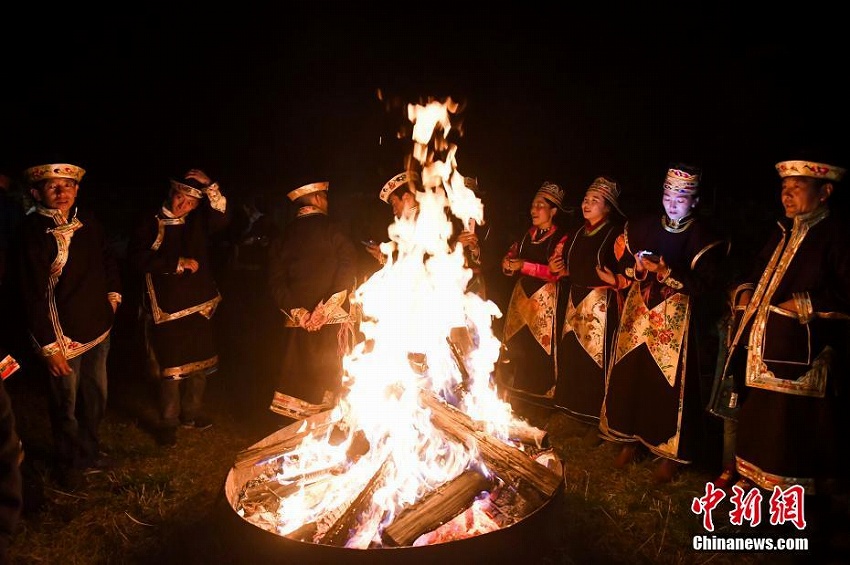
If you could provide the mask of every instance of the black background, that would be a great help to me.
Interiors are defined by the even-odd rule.
[[[485,192],[485,216],[514,228],[527,224],[526,208],[536,188],[545,180],[557,182],[567,190],[567,204],[577,205],[591,179],[606,173],[621,182],[623,207],[630,214],[660,207],[660,186],[669,163],[680,160],[703,167],[703,208],[726,223],[766,221],[780,212],[775,162],[794,157],[797,148],[812,147],[833,162],[846,164],[843,140],[847,132],[848,105],[842,84],[848,61],[841,28],[813,4],[792,13],[769,10],[747,17],[722,4],[689,14],[672,7],[626,9],[610,4],[538,8],[415,4],[403,9],[349,4],[312,8],[305,4],[283,4],[260,11],[234,5],[183,12],[123,5],[94,14],[48,11],[7,23],[2,45],[6,65],[2,160],[13,172],[43,162],[68,161],[87,168],[79,199],[111,213],[118,229],[125,212],[163,197],[169,176],[194,166],[206,170],[232,196],[262,193],[273,204],[286,206],[285,193],[305,182],[329,179],[337,213],[351,213],[357,203],[384,210],[375,196],[383,183],[403,168],[406,143],[397,139],[409,103],[448,96],[462,103],[457,119],[458,170],[477,179]]]

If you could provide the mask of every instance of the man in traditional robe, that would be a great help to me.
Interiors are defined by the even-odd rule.
[[[342,357],[352,344],[354,333],[353,322],[349,314],[349,296],[357,282],[357,262],[356,249],[350,238],[328,215],[328,182],[313,182],[290,191],[287,196],[297,207],[296,217],[271,244],[268,267],[270,292],[282,315],[285,328],[281,358],[280,376],[270,408],[274,412],[293,419],[301,419],[330,408],[335,404],[342,390]]]

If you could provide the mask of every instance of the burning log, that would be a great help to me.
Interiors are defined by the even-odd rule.
[[[383,532],[383,543],[392,546],[406,546],[411,544],[421,535],[437,528],[465,510],[482,490],[490,490],[494,483],[476,471],[466,471],[442,487],[436,490],[415,504],[404,510]]]
[[[389,456],[382,464],[353,502],[320,539],[320,543],[332,545],[344,546],[351,536],[351,532],[356,529],[357,519],[366,508],[371,504],[374,493],[382,484],[389,467],[394,464]]]
[[[511,439],[521,443],[539,448],[545,448],[549,447],[549,443],[548,432],[529,424],[511,424],[508,429],[508,434]]]
[[[298,446],[306,437],[317,435],[335,422],[330,420],[334,411],[326,411],[310,417],[301,422],[297,422],[295,426],[290,426],[284,429],[289,433],[280,438],[275,435],[275,441],[270,440],[270,436],[247,449],[241,451],[237,454],[234,466],[238,468],[254,465],[269,458],[278,456]]]
[[[472,444],[477,447],[486,463],[505,481],[516,485],[519,479],[523,480],[548,499],[561,487],[562,479],[555,472],[531,459],[528,455],[516,448],[507,444],[479,429],[475,422],[467,414],[441,401],[435,394],[423,390],[419,397],[426,408],[431,409],[431,420],[433,424],[465,445]]]

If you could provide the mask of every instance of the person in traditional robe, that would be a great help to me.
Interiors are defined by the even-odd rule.
[[[704,443],[704,408],[707,402],[702,399],[700,377],[701,358],[700,349],[708,338],[707,332],[700,332],[702,300],[710,300],[711,290],[717,286],[729,248],[728,241],[719,235],[696,212],[700,171],[688,165],[675,165],[668,169],[663,186],[663,214],[652,214],[626,222],[621,243],[626,250],[620,269],[631,281],[621,314],[607,386],[600,416],[600,429],[604,438],[623,445],[614,465],[620,468],[633,460],[641,444],[661,460],[653,475],[658,482],[670,482],[680,465],[692,463]]]
[[[850,406],[847,383],[850,316],[850,241],[846,221],[831,212],[828,202],[846,169],[832,165],[804,159],[779,162],[776,166],[781,182],[780,198],[785,213],[754,265],[754,270],[734,291],[733,302],[742,312],[729,348],[725,371],[739,378],[735,465],[738,474],[761,488],[802,486],[809,495],[832,491],[838,478],[846,477],[846,458],[841,457],[850,427]]]
[[[105,415],[107,396],[107,359],[110,347],[110,336],[116,311],[122,299],[120,278],[117,260],[108,244],[104,228],[95,216],[76,203],[80,182],[85,172],[84,168],[68,163],[53,163],[27,168],[24,175],[36,204],[35,210],[23,220],[18,275],[29,333],[37,354],[43,361],[49,374],[48,405],[56,458],[56,479],[63,488],[74,490],[82,485],[84,470],[109,464],[100,451],[100,425]]]
[[[179,178],[171,179],[168,196],[158,210],[145,215],[137,226],[128,245],[128,260],[132,268],[144,278],[143,307],[149,370],[159,382],[159,424],[156,430],[158,443],[168,447],[175,446],[178,425],[189,429],[207,429],[213,424],[203,412],[203,402],[208,376],[218,371],[219,363],[215,332],[212,319],[222,298],[215,278],[209,241],[212,235],[226,228],[231,218],[226,198],[203,170],[191,169]]]
[[[515,280],[502,332],[503,356],[499,364],[497,378],[499,387],[519,415],[537,419],[551,410],[557,376],[556,353],[556,329],[558,314],[558,280],[563,274],[551,272],[548,262],[555,250],[567,240],[567,233],[555,221],[563,202],[564,192],[557,184],[546,181],[535,194],[530,207],[531,226],[520,239],[512,244],[502,260],[502,272]]]
[[[619,262],[624,252],[622,241],[624,215],[619,206],[620,188],[614,180],[599,176],[589,185],[581,205],[584,224],[570,240],[557,248],[549,264],[551,271],[564,274],[560,280],[561,291],[566,301],[566,310],[559,327],[557,358],[558,377],[554,397],[555,407],[577,421],[590,425],[585,438],[587,444],[599,443],[598,425],[612,351],[613,338],[619,319],[620,305],[624,299],[619,292],[630,283],[626,277],[617,274]]]
[[[482,271],[482,257],[475,222],[472,220],[466,225],[447,208],[446,213],[452,224],[452,234],[447,243],[452,248],[459,242],[463,248],[465,266],[471,270],[471,277],[466,289],[486,299],[486,286]],[[394,219],[415,220],[419,209],[416,193],[421,182],[419,174],[415,171],[405,171],[395,175],[385,183],[379,193],[379,198],[391,206]],[[386,263],[387,258],[381,250],[379,242],[369,241],[364,243],[367,252],[382,265]],[[472,177],[462,177],[465,188],[475,193],[479,190],[477,179]]]
[[[357,282],[357,259],[355,247],[348,235],[329,217],[328,182],[313,182],[291,191],[286,195],[297,207],[296,216],[271,244],[268,267],[270,292],[282,316],[285,327],[279,377],[270,408],[274,412],[293,419],[301,419],[328,409],[335,405],[342,391],[342,357],[353,346],[354,324],[349,311],[349,297]]]

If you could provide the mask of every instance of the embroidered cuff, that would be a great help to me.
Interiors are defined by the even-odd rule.
[[[672,289],[679,290],[683,288],[683,284],[679,281],[671,277],[670,277],[669,272],[666,277],[663,278],[663,280],[659,278],[659,282],[661,282]]]
[[[795,303],[800,323],[805,324],[809,322],[814,316],[813,308],[810,297],[807,292],[802,292],[800,293],[793,293],[792,297]]]
[[[641,276],[639,276],[639,272],[632,267],[628,267],[625,271],[626,276],[635,280],[642,281],[646,279],[647,275],[647,271],[643,271]]]
[[[58,342],[54,342],[40,348],[40,353],[42,357],[47,358],[52,356],[57,353],[62,352]]]
[[[663,276],[660,272],[656,271],[656,277],[659,283],[663,283],[669,278],[672,271],[673,270],[669,267],[668,267],[666,272]]]
[[[224,213],[226,209],[226,198],[221,194],[220,189],[217,183],[213,183],[204,189],[204,192],[208,198],[213,209],[219,212]]]

